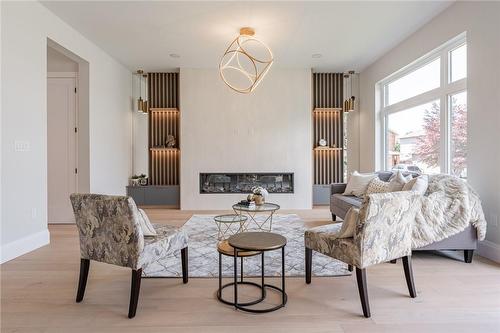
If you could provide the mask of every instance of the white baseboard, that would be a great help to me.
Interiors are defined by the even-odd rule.
[[[0,263],[4,263],[41,247],[50,243],[50,232],[46,229],[31,235],[27,236],[15,241],[2,245],[0,255]]]
[[[479,242],[477,251],[480,256],[484,257],[496,262],[500,263],[500,245],[495,243],[488,240],[484,240],[484,241]]]

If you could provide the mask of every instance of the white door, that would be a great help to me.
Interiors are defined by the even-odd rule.
[[[47,87],[47,106],[48,122],[47,130],[48,144],[47,148],[48,160],[48,223],[74,223],[74,216],[70,202],[69,195],[77,191],[77,171],[76,118],[76,79],[73,77],[49,77]]]

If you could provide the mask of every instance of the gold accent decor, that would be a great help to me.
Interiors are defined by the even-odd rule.
[[[138,79],[139,87],[137,103],[137,111],[141,113],[148,113],[147,89],[147,87],[146,83],[148,75],[144,73],[144,71],[140,69],[135,72]],[[143,99],[143,83],[144,85],[144,93],[145,99]]]
[[[269,47],[255,37],[254,29],[247,27],[240,28],[240,35],[234,39],[224,53],[219,64],[219,72],[223,81],[233,90],[240,93],[250,93],[257,87],[269,70],[272,65],[274,60],[272,52]],[[248,46],[252,49],[257,48],[261,49],[266,56],[260,59],[250,53]]]
[[[244,27],[240,28],[240,35],[254,36],[255,34],[255,32],[253,28],[249,27]]]
[[[356,72],[352,70],[345,74],[344,77],[345,79],[349,79],[350,83],[350,89],[351,97],[345,100],[344,103],[344,111],[346,112],[350,112],[355,110],[355,97],[353,94],[353,77],[352,77],[355,73]]]

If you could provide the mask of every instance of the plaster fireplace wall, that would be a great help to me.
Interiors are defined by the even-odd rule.
[[[232,204],[246,197],[244,193],[200,193],[200,174],[207,173],[293,173],[294,193],[271,193],[268,200],[280,204],[282,208],[308,209],[312,207],[312,163],[311,148],[312,144],[311,109],[311,69],[284,69],[272,68],[256,90],[249,94],[241,94],[233,91],[223,83],[216,69],[186,69],[182,68],[180,72],[180,108],[181,158],[180,163],[181,209],[230,209]]]

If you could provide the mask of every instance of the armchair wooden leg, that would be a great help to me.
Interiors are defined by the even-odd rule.
[[[306,283],[309,284],[311,283],[312,267],[312,249],[305,247],[305,259]]]
[[[349,264],[348,265],[348,271],[352,272],[353,270],[353,266]]]
[[[80,302],[83,300],[87,282],[88,275],[89,271],[90,261],[89,259],[83,259],[82,257],[80,264],[80,273],[79,278],[78,289],[76,298],[76,302]]]
[[[141,279],[142,273],[142,268],[137,270],[132,270],[131,291],[128,317],[131,318],[135,317],[137,308],[140,290]]]
[[[415,288],[413,275],[411,261],[411,256],[406,256],[402,258],[403,262],[405,276],[409,292],[411,297],[414,298],[417,296],[416,290]]]
[[[464,262],[466,263],[470,263],[472,262],[473,254],[474,250],[464,250]]]
[[[371,316],[368,297],[366,278],[366,271],[365,269],[361,269],[356,267],[356,274],[358,289],[364,316],[367,318]]]
[[[332,221],[336,221],[336,215],[332,213],[331,216],[332,214]]]
[[[186,248],[181,249],[181,254],[182,270],[182,274],[183,282],[184,284],[188,283],[188,247],[184,247]]]

